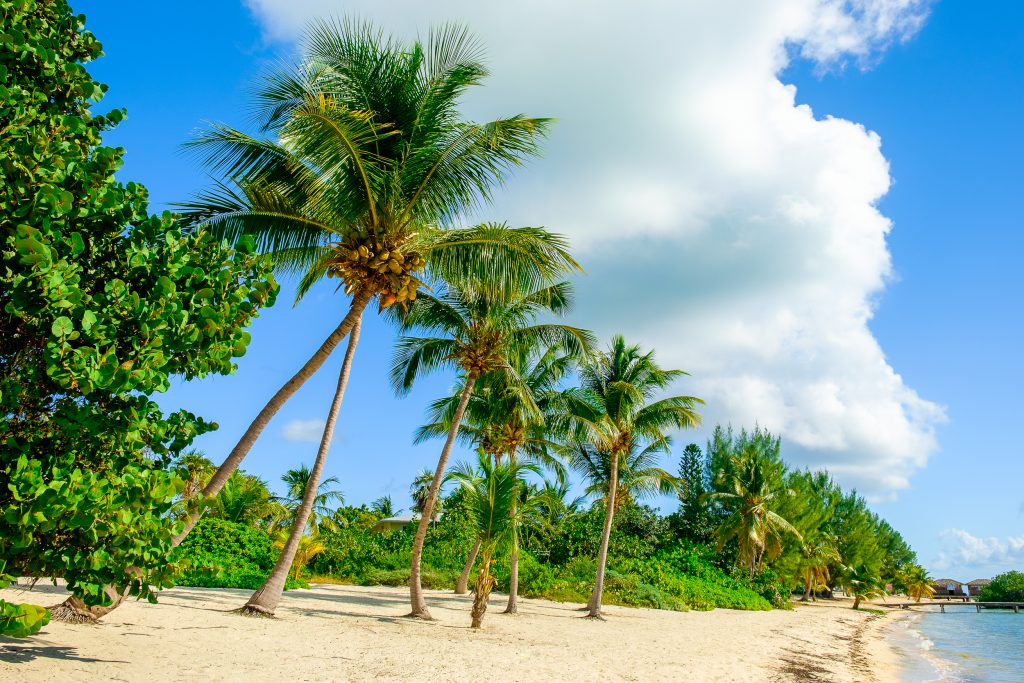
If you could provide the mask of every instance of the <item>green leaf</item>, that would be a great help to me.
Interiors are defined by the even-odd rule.
[[[54,335],[60,337],[65,337],[74,331],[74,325],[70,318],[64,316],[60,316],[52,323],[51,330]]]

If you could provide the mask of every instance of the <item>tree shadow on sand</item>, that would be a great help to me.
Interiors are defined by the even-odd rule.
[[[75,647],[29,644],[0,637],[0,662],[15,664],[27,663],[36,659],[55,659],[88,663],[129,663],[121,660],[110,660],[79,656]]]

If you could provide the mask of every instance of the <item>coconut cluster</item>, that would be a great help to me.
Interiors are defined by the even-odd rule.
[[[397,304],[404,306],[415,300],[417,290],[423,283],[413,274],[423,270],[426,264],[425,257],[413,250],[403,251],[399,245],[386,239],[360,236],[341,243],[337,248],[338,256],[331,266],[331,274],[342,279],[345,284],[345,292],[351,294],[357,287],[366,286],[379,295],[381,309]]]

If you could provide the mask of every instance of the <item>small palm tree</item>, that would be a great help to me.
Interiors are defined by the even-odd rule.
[[[861,602],[865,600],[869,600],[886,595],[885,585],[878,572],[864,565],[859,565],[855,567],[847,566],[842,567],[840,579],[841,584],[848,595],[854,597],[853,609],[859,609]]]
[[[738,563],[747,568],[751,579],[761,569],[765,559],[774,559],[782,551],[782,535],[788,533],[801,540],[801,535],[793,525],[772,509],[781,497],[791,493],[783,484],[784,468],[752,442],[729,461],[729,465],[723,475],[725,480],[717,483],[725,489],[710,493],[709,497],[719,500],[728,513],[718,530],[719,548],[735,537],[739,547]]]
[[[461,390],[448,435],[440,455],[413,545],[410,585],[412,609],[410,616],[431,620],[420,586],[420,564],[427,526],[436,501],[451,450],[458,436],[468,404],[478,380],[489,373],[504,374],[508,385],[522,385],[523,381],[510,361],[532,349],[547,346],[559,346],[567,354],[582,354],[590,349],[593,335],[581,329],[552,323],[536,324],[534,319],[543,314],[561,314],[569,310],[572,288],[565,282],[536,289],[493,293],[488,286],[445,286],[437,296],[425,295],[416,299],[399,321],[404,330],[418,329],[433,333],[430,337],[403,337],[399,340],[391,373],[394,386],[399,393],[407,393],[419,375],[444,367],[457,369],[461,374]],[[524,409],[535,413],[540,412],[534,399],[523,395],[527,402]]]
[[[430,495],[430,488],[434,479],[434,473],[428,469],[425,468],[417,474],[410,486],[410,495],[413,501],[412,510],[415,514],[423,515]],[[436,501],[433,512],[435,518],[440,512],[440,501]]]
[[[340,484],[337,477],[333,476],[320,481],[309,515],[307,526],[310,533],[317,535],[323,530],[327,530],[335,528],[334,516],[338,506],[344,505],[344,497],[342,491],[330,487]],[[311,477],[311,473],[308,467],[304,464],[296,468],[290,469],[281,477],[286,486],[286,493],[282,502],[294,515],[301,505],[304,493]]]
[[[390,495],[385,495],[373,501],[370,505],[371,510],[383,518],[388,518],[396,516],[402,510],[396,510],[394,507],[393,501]]]
[[[464,488],[466,507],[469,513],[473,532],[480,547],[480,563],[474,590],[474,599],[471,614],[471,628],[481,628],[483,617],[486,611],[489,596],[495,584],[492,568],[497,557],[513,548],[522,518],[530,512],[533,506],[533,499],[517,500],[521,488],[519,484],[522,474],[526,471],[541,472],[535,465],[509,462],[497,464],[485,454],[480,453],[475,471],[464,465],[454,468],[451,477]]]
[[[585,496],[569,498],[570,490],[569,483],[544,480],[541,486],[534,494],[537,504],[537,527],[535,532],[543,542],[548,543],[558,535],[565,522],[581,510],[585,501]]]
[[[663,441],[657,441],[642,449],[636,449],[619,457],[615,503],[615,512],[637,500],[660,494],[676,494],[680,482],[679,478],[657,466],[661,455],[666,453],[671,441],[667,438]],[[589,444],[577,444],[571,455],[571,465],[588,483],[585,493],[607,499],[612,463],[612,459]]]
[[[621,336],[615,335],[607,351],[593,355],[581,364],[580,377],[582,386],[564,398],[567,416],[564,427],[570,430],[574,465],[582,474],[599,476],[601,480],[591,480],[592,489],[604,492],[605,517],[594,590],[588,605],[588,617],[602,619],[601,607],[608,548],[616,506],[620,466],[638,453],[667,450],[669,442],[666,430],[696,426],[701,420],[694,407],[703,401],[693,397],[679,396],[654,400],[685,372],[661,369],[651,352],[643,354],[638,346],[628,345]],[[673,478],[665,473],[659,480],[666,491],[671,491]],[[607,467],[593,466],[607,459]]]
[[[280,516],[284,510],[274,499],[266,483],[260,478],[240,472],[235,472],[215,498],[207,502],[207,515],[234,522],[253,525],[267,525]]]
[[[325,550],[325,546],[317,533],[311,536],[303,536],[300,541],[292,566],[292,579],[297,580],[311,560]]]
[[[926,597],[931,598],[935,592],[933,585],[933,579],[924,568],[918,565],[912,565],[903,570],[900,579],[906,591],[908,596],[914,598],[915,602],[920,602],[922,597]]]
[[[813,598],[816,592],[829,587],[830,575],[829,567],[841,561],[841,557],[836,545],[835,537],[827,533],[821,533],[816,539],[802,543],[799,565],[800,578],[804,581],[804,590],[800,601],[805,602]]]
[[[504,458],[513,463],[520,458],[552,470],[561,482],[565,476],[565,467],[554,453],[559,447],[553,440],[551,428],[555,423],[551,418],[563,394],[559,386],[577,360],[553,347],[540,352],[528,348],[520,357],[509,359],[516,373],[489,373],[481,377],[466,408],[459,435],[498,462]],[[440,436],[449,432],[460,397],[456,394],[436,401],[431,407],[432,422],[417,431],[417,442],[433,436]],[[519,555],[517,546],[511,552],[509,595],[505,613],[517,613]],[[468,579],[479,550],[477,543],[469,553],[455,590],[456,594],[466,594]],[[519,381],[508,382],[512,376]]]
[[[540,229],[510,231],[494,224],[449,230],[454,219],[486,202],[513,169],[537,154],[550,120],[516,115],[481,124],[465,121],[459,116],[458,100],[487,76],[479,45],[462,26],[445,26],[431,32],[427,40],[404,45],[363,22],[323,22],[310,25],[298,65],[269,73],[255,96],[260,135],[256,137],[226,125],[216,125],[189,144],[209,170],[222,178],[210,189],[183,206],[185,220],[232,242],[244,234],[253,237],[259,250],[271,254],[281,272],[300,275],[299,297],[321,279],[335,276],[351,300],[345,317],[309,359],[268,401],[203,490],[204,498],[216,495],[273,417],[353,330],[370,301],[377,300],[381,308],[413,301],[424,277],[457,278],[489,271],[492,284],[539,282],[578,267],[565,250],[564,240]],[[199,517],[197,509],[174,541],[179,544]]]

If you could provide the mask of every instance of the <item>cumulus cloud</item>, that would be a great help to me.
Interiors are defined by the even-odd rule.
[[[940,533],[942,548],[934,565],[936,569],[947,569],[951,567],[969,565],[975,567],[997,567],[1020,566],[1024,563],[1024,536],[1012,537],[1001,539],[995,537],[979,538],[962,529],[951,528]]]
[[[517,176],[488,215],[521,224],[546,225],[571,236],[589,273],[580,283],[577,322],[657,348],[663,363],[692,372],[685,389],[707,400],[706,423],[760,424],[783,435],[789,457],[811,467],[828,467],[844,483],[881,497],[903,488],[936,448],[934,428],[943,418],[942,408],[918,396],[889,364],[867,325],[893,269],[885,238],[892,226],[876,205],[892,184],[879,136],[856,123],[813,112],[779,76],[796,54],[829,69],[852,60],[867,64],[891,43],[908,39],[924,22],[928,4],[919,0],[813,0],[610,3],[527,1],[503,5],[455,0],[434,3],[309,0],[247,0],[271,40],[294,40],[307,20],[340,11],[368,17],[404,36],[449,19],[468,23],[487,47],[494,76],[467,101],[467,114],[478,119],[519,112],[558,117],[545,157]]]
[[[319,443],[321,439],[326,423],[325,420],[318,418],[310,419],[294,419],[285,424],[281,434],[284,439],[291,442],[314,443]]]

